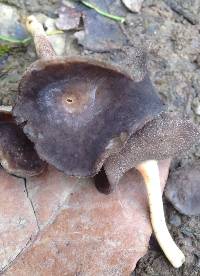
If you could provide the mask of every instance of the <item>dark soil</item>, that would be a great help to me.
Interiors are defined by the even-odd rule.
[[[200,27],[199,19],[200,17],[200,0],[177,0],[173,1],[169,0],[145,0],[140,14],[134,14],[127,11],[127,23],[123,28],[124,34],[128,37],[130,45],[135,44],[140,46],[146,50],[148,57],[148,68],[152,80],[158,92],[166,104],[168,104],[170,110],[179,111],[183,117],[189,117],[196,125],[200,125]],[[184,275],[189,276],[200,275],[200,216],[184,216],[179,213],[165,200],[165,210],[168,223],[169,229],[177,243],[186,255],[186,263],[179,269],[173,269],[162,253],[154,238],[152,237],[148,253],[139,261],[133,275],[150,276]],[[21,48],[11,54],[6,54],[0,58],[0,105],[14,104],[17,93],[17,84],[19,79],[27,65],[34,61],[36,57],[33,46],[31,45],[26,48]],[[55,17],[55,10],[59,5],[58,1],[50,0],[41,1],[39,0],[21,0],[17,1],[9,0],[0,1],[17,7],[22,16],[32,13],[37,12],[43,13],[51,17]],[[200,159],[200,148],[198,144],[188,153],[178,157],[172,162],[171,173],[178,168],[190,164],[194,164]],[[113,52],[102,54],[109,59],[117,62],[117,54]],[[94,57],[100,55],[87,50],[83,53]]]

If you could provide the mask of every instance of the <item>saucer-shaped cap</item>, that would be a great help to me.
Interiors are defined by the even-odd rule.
[[[133,81],[126,73],[121,72],[119,68],[94,60],[78,57],[72,58],[56,58],[49,60],[45,59],[36,61],[26,72],[22,78],[19,88],[19,95],[17,103],[14,109],[14,114],[18,123],[25,123],[24,132],[35,145],[36,150],[40,157],[68,175],[80,176],[91,176],[96,174],[100,169],[105,159],[112,154],[118,152],[124,145],[130,135],[142,127],[148,121],[163,110],[163,105],[154,90],[147,74],[142,81],[138,82]]]
[[[39,174],[43,171],[47,164],[41,160],[34,149],[33,143],[27,138],[20,127],[16,125],[13,119],[11,114],[4,112],[0,112],[0,163],[5,170],[10,173],[21,177],[34,176]]]

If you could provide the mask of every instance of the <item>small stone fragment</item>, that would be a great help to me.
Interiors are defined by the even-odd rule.
[[[119,49],[126,43],[126,39],[123,34],[118,24],[115,22],[109,19],[103,17],[92,10],[88,10],[85,14],[83,18],[84,24],[84,36],[78,36],[78,42],[86,49],[99,52],[110,51],[114,49]]]
[[[176,171],[172,173],[168,181],[165,193],[165,195],[167,198],[180,213],[191,216],[192,215],[199,215],[200,213],[200,164],[198,163],[192,167],[189,166],[177,169]]]
[[[79,28],[80,19],[83,18],[83,30],[78,30],[74,36],[78,40],[78,44],[82,45],[85,49],[98,52],[112,51],[114,49],[121,49],[121,47],[127,43],[127,39],[123,33],[118,23],[111,19],[105,17],[99,14],[94,10],[87,7],[82,3],[82,4],[77,1],[73,1],[73,6],[67,1],[62,1],[61,7],[58,11],[59,17],[56,21],[57,28],[64,30],[75,30]],[[100,1],[95,0],[91,0],[90,3],[105,12],[110,13],[109,9],[112,4],[108,0]]]
[[[170,216],[169,221],[170,224],[176,226],[177,227],[181,225],[181,220],[180,216],[172,213]]]
[[[82,45],[85,49],[94,51],[99,52],[111,51],[114,49],[119,49],[126,44],[127,40],[120,27],[118,23],[111,19],[105,17],[99,14],[93,9],[89,9],[83,5],[77,6],[77,10],[81,12],[83,20],[84,26],[84,30],[76,35],[77,40],[78,38],[78,43]],[[91,3],[95,6],[108,13],[110,13],[107,1],[102,1],[92,0]]]
[[[74,8],[66,6],[61,6],[59,10],[58,11],[59,18],[56,21],[56,27],[61,30],[70,30],[77,29],[79,25],[81,17],[81,13],[79,12]]]
[[[122,0],[122,1],[127,8],[131,11],[137,13],[139,13],[142,7],[143,1],[144,0]]]
[[[192,108],[195,114],[199,116],[200,116],[200,99],[197,97],[195,97],[192,103]]]
[[[20,17],[18,13],[16,8],[3,4],[0,3],[0,27],[0,35],[7,36],[15,39],[22,40],[28,37],[28,34],[22,24],[20,24]]]

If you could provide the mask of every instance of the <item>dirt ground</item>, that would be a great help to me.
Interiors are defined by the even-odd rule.
[[[126,23],[123,28],[123,31],[129,40],[129,45],[136,44],[140,46],[146,50],[148,58],[148,68],[152,80],[158,92],[166,104],[169,104],[169,109],[179,111],[183,117],[189,117],[195,124],[200,125],[200,26],[199,18],[200,14],[200,0],[178,0],[172,1],[168,0],[164,1],[158,0],[145,0],[140,14],[136,14],[126,11]],[[183,250],[186,255],[187,259],[186,263],[178,270],[172,268],[170,264],[167,262],[153,236],[150,243],[148,253],[139,261],[135,270],[132,275],[151,276],[183,275],[188,276],[200,275],[200,216],[185,216],[176,211],[170,203],[165,200],[165,208],[169,229],[178,244]],[[25,68],[36,59],[33,45],[26,47],[21,47],[13,50],[11,54],[0,55],[0,105],[13,105],[17,95],[17,84]],[[22,17],[27,14],[40,12],[50,17],[55,17],[55,10],[59,5],[59,1],[53,0],[21,0],[17,1],[11,0],[0,0],[0,3],[5,3],[18,8]],[[189,164],[192,165],[198,161],[200,157],[200,147],[198,144],[188,153],[175,159],[172,163],[171,170],[171,174],[178,168]],[[110,60],[118,61],[119,57],[117,51],[107,52],[102,54]],[[99,55],[94,52],[86,50],[76,45],[76,50],[95,57]]]

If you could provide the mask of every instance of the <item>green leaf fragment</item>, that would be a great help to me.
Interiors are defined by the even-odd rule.
[[[111,14],[105,11],[104,11],[95,5],[87,1],[83,0],[79,0],[79,2],[80,2],[87,7],[92,9],[96,11],[99,14],[103,16],[119,22],[122,23],[126,22],[125,21],[125,18],[123,17]],[[73,0],[75,1],[77,0]]]
[[[15,44],[19,44],[24,45],[28,44],[31,40],[31,37],[26,38],[22,40],[20,40],[10,37],[2,35],[0,35],[0,40]]]
[[[10,46],[6,45],[0,45],[0,57],[4,56],[5,54],[10,52],[11,48]]]

